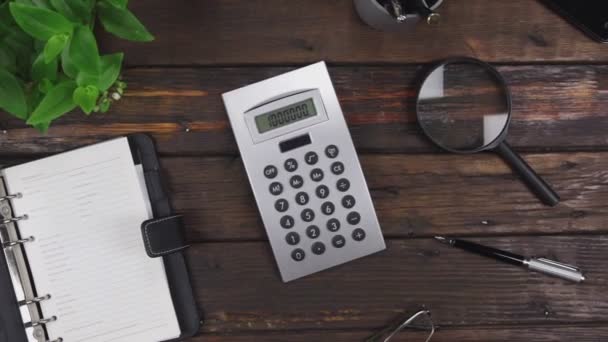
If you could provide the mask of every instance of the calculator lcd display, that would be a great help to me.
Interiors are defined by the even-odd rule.
[[[310,98],[303,101],[292,104],[257,116],[255,118],[256,125],[259,133],[263,133],[268,132],[311,117],[318,115],[313,99]]]

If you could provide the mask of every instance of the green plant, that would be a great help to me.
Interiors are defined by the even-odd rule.
[[[119,100],[127,85],[119,79],[122,66],[123,53],[100,55],[93,30],[97,18],[105,30],[121,38],[134,41],[150,41],[154,38],[141,23],[127,8],[127,0],[0,0],[0,108],[25,121],[45,133],[51,122],[78,107],[88,115],[94,112],[106,112],[113,101]]]

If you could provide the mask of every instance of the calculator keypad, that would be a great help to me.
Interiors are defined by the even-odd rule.
[[[285,199],[280,199],[275,202],[275,209],[280,212],[286,212],[289,208],[289,204],[287,200]]]
[[[280,223],[283,228],[288,229],[293,228],[293,227],[295,224],[294,218],[288,215],[286,215],[281,218]]]
[[[317,153],[312,151],[308,152],[307,152],[304,157],[305,161],[308,165],[314,165],[318,162],[319,158]]]
[[[310,177],[313,181],[318,182],[320,182],[324,177],[324,171],[318,168],[314,168],[310,173]]]
[[[323,199],[327,198],[328,197],[330,193],[329,188],[325,185],[319,185],[316,189],[316,191],[315,191],[318,198]]]
[[[285,170],[289,171],[287,172],[292,172],[296,171],[298,167],[298,163],[295,159],[291,158],[289,159],[287,159],[284,164]]]
[[[301,213],[301,219],[305,222],[311,222],[314,220],[315,216],[315,214],[313,210],[311,209],[304,209]]]
[[[328,145],[319,153],[315,151],[307,151],[299,160],[295,158],[286,158],[283,162],[283,168],[289,175],[285,177],[289,184],[286,188],[280,181],[269,182],[269,193],[274,196],[284,195],[275,201],[275,208],[278,213],[293,214],[280,216],[280,226],[289,231],[285,235],[285,242],[294,248],[291,253],[292,259],[297,262],[304,261],[307,251],[311,252],[313,257],[325,254],[328,248],[340,249],[347,245],[349,240],[356,242],[362,242],[366,236],[365,229],[357,225],[361,222],[361,214],[354,210],[358,201],[353,195],[348,193],[351,187],[351,181],[344,175],[347,166],[338,158],[341,150],[335,145]],[[279,174],[279,170],[273,165],[268,165],[264,170],[264,175],[269,179],[274,179]],[[323,168],[318,166],[320,160],[326,157],[332,161]],[[328,238],[323,238],[329,245],[319,240],[320,235],[329,234]],[[318,183],[311,187],[303,188],[306,182]],[[335,197],[329,198],[333,191],[337,191]],[[309,194],[306,189],[315,192]],[[290,203],[294,209],[290,211]],[[311,241],[304,244],[304,240]]]
[[[270,193],[276,196],[280,195],[283,191],[283,187],[281,183],[277,182],[274,182],[270,184],[269,189]]]
[[[298,175],[295,175],[290,178],[290,184],[294,189],[298,189],[302,187],[304,183],[304,181],[302,177]]]

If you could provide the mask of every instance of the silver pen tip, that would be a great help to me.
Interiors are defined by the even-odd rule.
[[[442,242],[447,242],[447,239],[444,237],[439,236],[435,236],[434,238],[439,241]]]

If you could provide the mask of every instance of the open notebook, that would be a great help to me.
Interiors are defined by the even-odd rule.
[[[46,324],[49,340],[61,339],[65,342],[87,341],[144,342],[170,340],[180,336],[180,328],[162,258],[150,258],[146,253],[140,225],[152,216],[144,183],[138,175],[127,138],[121,138],[5,169],[2,173],[8,194],[21,194],[20,198],[12,199],[13,217],[28,215],[17,224],[22,238],[35,237],[23,246],[38,296],[50,294],[50,298],[39,303],[43,318],[57,317],[55,321]]]

